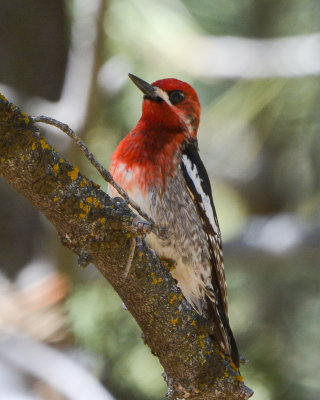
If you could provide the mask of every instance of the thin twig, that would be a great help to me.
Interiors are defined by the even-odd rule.
[[[70,127],[66,124],[52,118],[45,116],[41,115],[36,117],[30,117],[31,120],[36,123],[40,122],[51,125],[56,127],[68,135],[77,145],[91,163],[94,166],[104,179],[107,182],[114,187],[130,206],[136,210],[141,217],[142,217],[152,225],[152,231],[160,237],[164,237],[164,232],[155,224],[154,220],[145,213],[127,194],[124,189],[115,182],[110,172],[105,169],[95,158],[94,156],[85,144]]]
[[[128,274],[130,271],[132,264],[132,263],[134,256],[136,245],[137,240],[136,237],[132,236],[130,242],[130,246],[128,259],[126,265],[125,271],[124,274],[124,278],[127,278]]]

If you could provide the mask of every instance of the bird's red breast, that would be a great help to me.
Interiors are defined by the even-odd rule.
[[[178,162],[177,155],[183,143],[196,138],[200,117],[200,104],[197,94],[189,84],[176,79],[165,79],[156,81],[152,85],[158,92],[160,100],[156,101],[145,96],[142,107],[142,115],[136,126],[121,142],[113,155],[110,170],[116,181],[126,190],[130,192],[133,184],[143,193],[155,185],[165,186],[167,180],[172,174]],[[179,92],[183,93],[183,99],[176,104],[171,103],[170,94]]]

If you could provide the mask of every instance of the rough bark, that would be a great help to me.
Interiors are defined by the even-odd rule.
[[[130,250],[135,242],[137,233],[136,226],[137,216],[123,203],[116,202],[101,190],[99,186],[81,174],[78,168],[72,165],[50,146],[25,114],[2,97],[0,101],[0,174],[46,216],[55,227],[62,240],[63,244],[79,255],[81,264],[91,260],[117,292],[142,329],[145,341],[160,361],[165,371],[164,376],[168,384],[168,394],[171,399],[247,399],[254,393],[244,385],[242,376],[234,364],[221,351],[218,345],[201,328],[202,319],[190,307],[175,284],[170,274],[171,263],[160,261],[152,250],[142,241],[136,247],[129,274],[125,273],[130,255]]]

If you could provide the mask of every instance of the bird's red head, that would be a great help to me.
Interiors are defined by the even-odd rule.
[[[129,74],[130,78],[144,94],[143,109],[142,120],[147,120],[149,125],[152,124],[159,129],[170,130],[184,130],[186,137],[192,138],[196,137],[200,119],[200,111],[201,113],[200,103],[196,92],[190,85],[177,79],[165,79],[159,80],[151,84],[151,85],[136,76]]]

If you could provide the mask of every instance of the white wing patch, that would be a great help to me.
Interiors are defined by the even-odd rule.
[[[198,194],[201,196],[202,201],[201,206],[205,212],[208,218],[215,233],[220,236],[220,231],[217,225],[214,214],[211,204],[210,198],[204,191],[202,187],[202,179],[200,178],[198,170],[196,165],[184,154],[182,157],[182,161],[184,165],[189,176],[194,184]]]
[[[222,244],[220,231],[215,211],[211,201],[211,196],[210,183],[203,180],[208,176],[206,173],[204,177],[201,176],[201,163],[200,166],[189,157],[188,153],[182,155],[182,165],[184,172],[188,177],[187,182],[189,179],[192,183],[192,187],[188,188],[195,202],[202,209],[201,213],[204,213],[206,221],[203,220],[212,252],[215,271],[217,275],[217,280],[216,284],[220,288],[225,314],[228,315],[227,287],[225,278],[223,260]],[[210,223],[210,229],[208,226]],[[206,191],[206,186],[208,187]],[[196,195],[197,199],[194,196]]]

